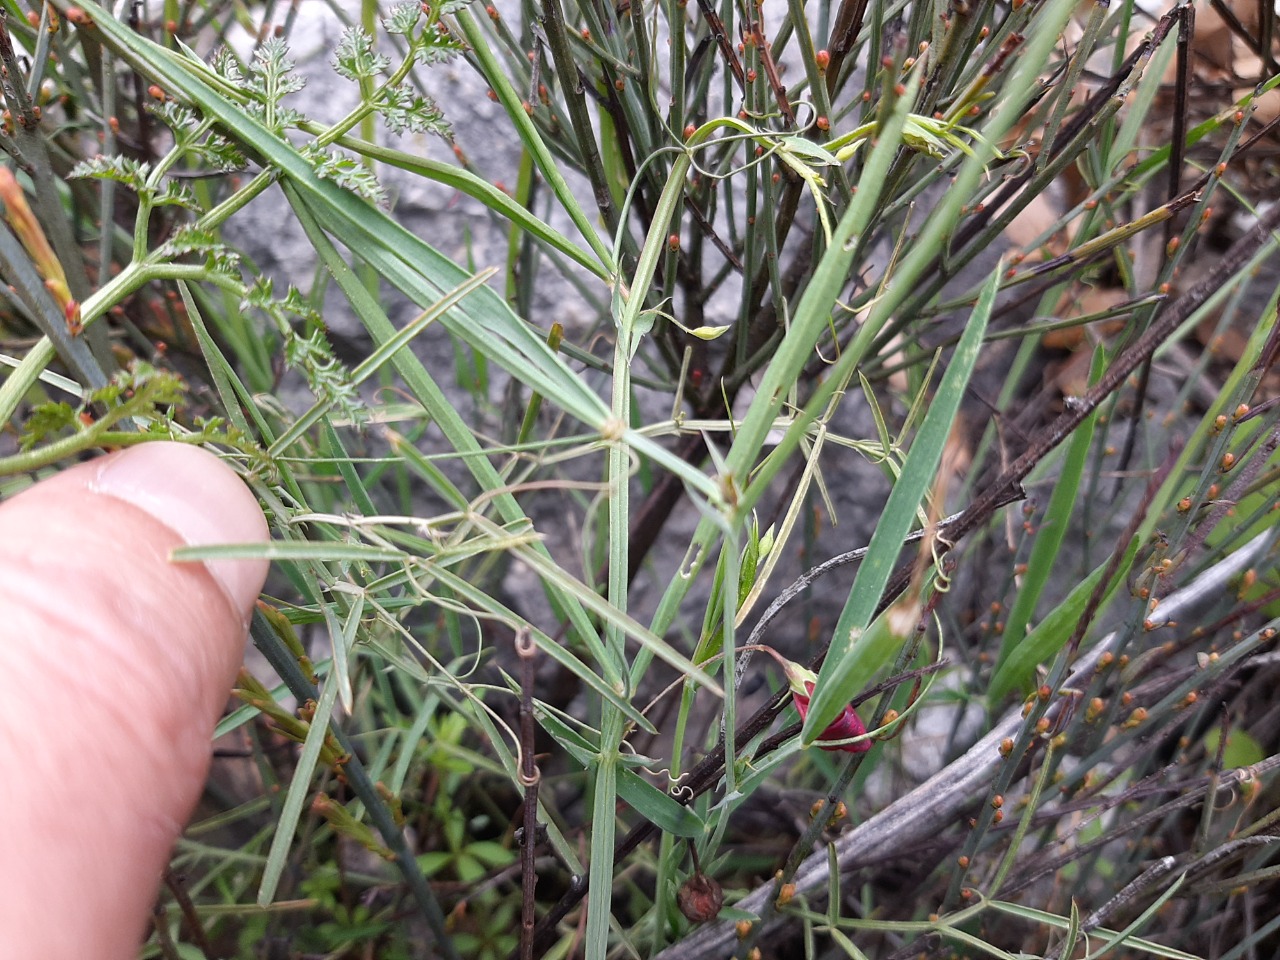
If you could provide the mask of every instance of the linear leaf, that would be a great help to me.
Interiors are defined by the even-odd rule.
[[[618,767],[617,793],[640,814],[665,831],[683,837],[695,838],[702,835],[706,826],[693,810],[679,803],[675,799],[627,768]],[[585,768],[597,764],[597,749],[590,741],[561,721],[549,711],[540,711],[539,722],[574,759]]]
[[[1051,612],[1014,647],[1001,667],[996,671],[988,691],[988,701],[994,704],[1018,686],[1029,683],[1036,665],[1047,661],[1056,655],[1069,638],[1083,613],[1094,590],[1102,579],[1109,561],[1100,564]],[[1130,543],[1125,556],[1099,608],[1100,613],[1124,578],[1136,555],[1139,539],[1135,537]]]
[[[272,902],[284,869],[286,858],[299,821],[315,768],[328,731],[330,719],[340,686],[331,675],[325,682],[289,787],[268,855],[257,897],[257,904],[264,907]]]
[[[1040,597],[1054,570],[1077,496],[1088,458],[1098,414],[1096,409],[1076,430],[1067,449],[1061,471],[1033,544],[1026,571],[1006,621],[996,674],[1012,650],[1022,640]],[[1099,346],[1094,355],[1091,383],[1101,374],[1104,358],[1104,350]]]
[[[884,653],[859,642],[866,630],[923,499],[934,478],[968,382],[976,363],[999,286],[1001,270],[996,268],[988,279],[904,462],[898,481],[893,486],[834,632],[828,653],[821,669],[802,735],[805,744],[813,741],[863,686],[878,665],[872,659]]]

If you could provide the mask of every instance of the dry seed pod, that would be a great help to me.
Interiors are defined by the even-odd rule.
[[[721,886],[718,882],[702,873],[696,873],[681,885],[677,893],[677,904],[682,914],[693,923],[701,923],[717,918],[724,902],[724,895]]]

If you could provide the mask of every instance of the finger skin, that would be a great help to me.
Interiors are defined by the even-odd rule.
[[[6,836],[0,847],[0,931],[13,955],[50,959],[135,957],[171,846],[198,799],[209,762],[210,738],[241,659],[249,613],[267,572],[265,561],[222,562],[216,576],[201,563],[171,563],[169,553],[184,544],[266,540],[266,524],[248,488],[214,456],[189,446],[155,443],[75,467],[0,504],[0,809]]]

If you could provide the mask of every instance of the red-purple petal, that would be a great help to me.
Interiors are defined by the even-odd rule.
[[[857,753],[869,751],[872,745],[870,740],[826,746],[821,741],[836,740],[845,740],[865,734],[866,728],[852,707],[847,705],[842,712],[822,733],[817,740],[817,745],[824,750]],[[809,709],[810,697],[801,695],[793,691],[793,702],[802,720],[806,718]],[[814,684],[806,683],[806,691],[811,696]]]

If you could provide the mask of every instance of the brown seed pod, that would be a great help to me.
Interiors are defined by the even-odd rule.
[[[696,873],[683,883],[677,892],[677,904],[682,914],[691,922],[700,923],[715,919],[718,915],[724,903],[724,895],[721,886],[718,882],[702,873]]]

